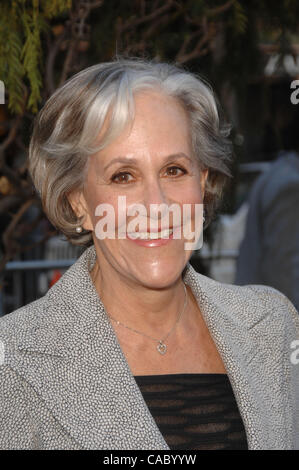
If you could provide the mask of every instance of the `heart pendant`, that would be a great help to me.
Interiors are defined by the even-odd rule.
[[[164,355],[166,352],[167,348],[165,344],[161,341],[160,341],[157,346],[157,349],[160,354]]]

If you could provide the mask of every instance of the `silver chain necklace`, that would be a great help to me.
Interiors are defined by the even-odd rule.
[[[178,323],[183,313],[184,313],[187,302],[187,295],[186,288],[185,284],[183,284],[184,288],[185,297],[183,309],[182,310],[179,314],[177,319],[175,323],[171,329],[165,337],[161,339],[157,339],[143,333],[125,325],[111,316],[109,315],[110,318],[118,325],[120,325],[134,332],[142,335],[148,338],[153,340],[158,343],[156,347],[158,352],[163,355],[165,354],[167,350],[167,345],[166,347],[165,341],[169,336],[172,332]]]

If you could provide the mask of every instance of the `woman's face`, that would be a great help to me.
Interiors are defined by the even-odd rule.
[[[194,230],[194,205],[203,203],[204,186],[208,170],[201,171],[192,153],[187,113],[176,99],[151,91],[137,93],[135,99],[136,113],[132,128],[126,130],[105,149],[90,157],[84,189],[79,198],[84,209],[81,213],[87,214],[84,229],[93,230],[94,241],[99,260],[100,269],[108,269],[126,280],[152,288],[169,286],[178,279],[193,252],[184,248],[186,240],[183,235],[183,204],[191,204],[192,226]],[[109,204],[113,207],[115,215],[115,233],[118,233],[119,196],[126,196],[126,207],[136,203],[143,205],[147,212],[146,220],[149,231],[151,215],[150,210],[152,204],[179,204],[182,216],[180,222],[182,234],[180,239],[150,240],[141,242],[129,238],[97,239],[95,228],[102,217],[95,215],[96,207],[101,204]],[[159,219],[158,228],[164,228],[166,219],[161,220],[161,214],[155,216]],[[126,229],[134,218],[131,214],[125,220]],[[176,225],[170,211],[169,227]],[[141,230],[137,225],[136,231],[144,231],[144,225]]]

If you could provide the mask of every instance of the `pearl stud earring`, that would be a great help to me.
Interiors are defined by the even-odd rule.
[[[82,228],[81,226],[77,226],[76,229],[76,231],[77,233],[81,233],[83,229]]]

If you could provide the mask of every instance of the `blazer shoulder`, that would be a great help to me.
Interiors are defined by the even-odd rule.
[[[251,285],[239,286],[249,288],[255,292],[261,299],[266,300],[270,302],[274,302],[275,304],[280,303],[284,305],[299,317],[299,314],[293,303],[289,299],[287,296],[277,289],[273,287],[267,285],[257,284],[249,284]]]
[[[229,316],[233,315],[234,320],[238,321],[244,328],[250,328],[266,318],[275,322],[278,320],[291,327],[299,336],[299,314],[292,302],[280,291],[270,286],[259,284],[253,284],[241,285],[219,282],[196,272],[196,284],[199,290],[204,289],[209,295],[211,301],[217,304],[224,314]]]
[[[273,310],[273,314],[278,314],[281,316],[283,313],[285,320],[290,322],[294,325],[297,332],[299,339],[299,313],[294,305],[287,296],[277,289],[273,287],[264,285],[257,285],[254,284],[246,286],[242,286],[250,289],[256,293],[262,301],[268,305]]]
[[[40,324],[44,315],[46,307],[46,295],[40,298],[7,314],[0,318],[0,347],[5,350],[4,356],[6,359],[16,352],[18,343]]]
[[[28,325],[28,326],[32,324],[38,319],[39,315],[44,309],[46,302],[47,295],[45,295],[1,317],[0,318],[0,331],[2,331],[11,328],[18,328],[18,326],[22,327]]]

